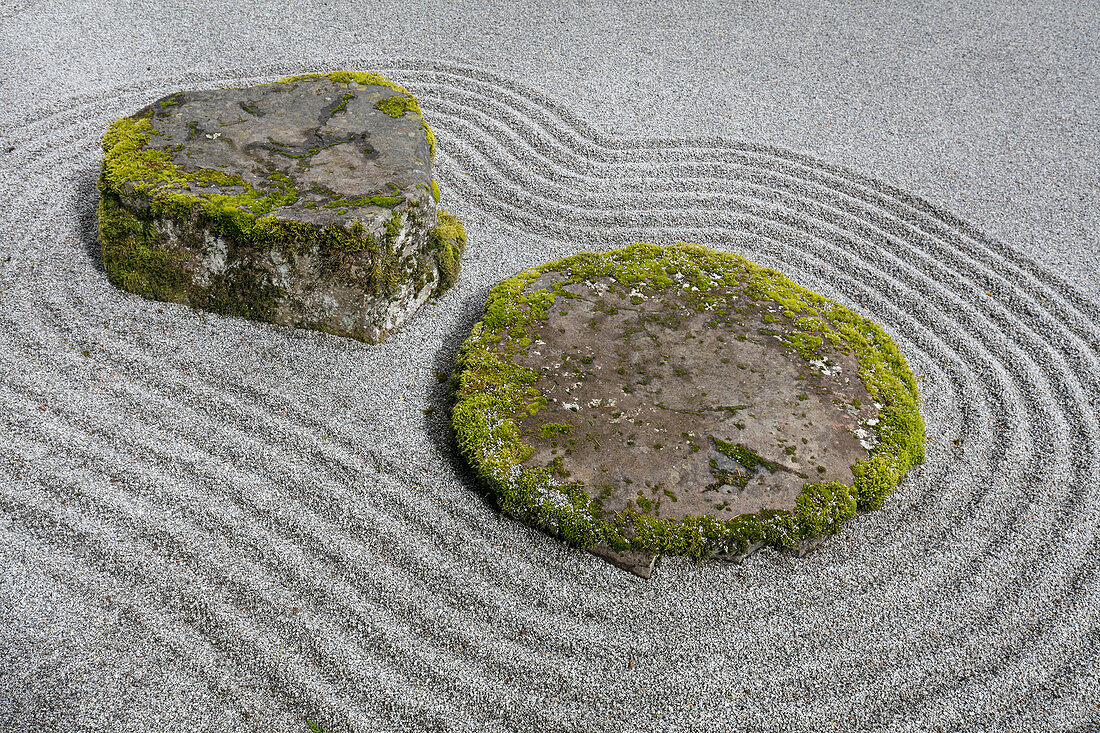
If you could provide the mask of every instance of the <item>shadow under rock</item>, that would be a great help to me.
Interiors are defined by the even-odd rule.
[[[98,224],[97,207],[99,196],[97,184],[100,169],[96,166],[79,170],[74,177],[70,198],[70,203],[76,215],[76,220],[73,226],[73,233],[85,249],[95,269],[106,276],[106,271],[103,264],[101,248],[98,239]]]
[[[432,359],[433,372],[438,376],[429,389],[424,417],[424,427],[433,445],[452,467],[458,476],[481,495],[491,499],[491,494],[481,486],[467,462],[459,452],[450,423],[451,415],[455,402],[455,386],[453,378],[458,350],[468,336],[473,326],[483,315],[484,306],[490,287],[483,287],[464,295],[459,305],[460,314],[451,330],[445,334],[440,347]]]

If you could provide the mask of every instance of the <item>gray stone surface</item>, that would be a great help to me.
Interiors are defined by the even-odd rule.
[[[788,329],[776,303],[740,296],[728,306],[745,311],[724,319],[683,302],[680,288],[660,289],[652,296],[636,295],[605,277],[592,282],[564,285],[576,298],[557,298],[548,319],[533,327],[538,339],[514,360],[543,374],[539,387],[548,400],[547,406],[522,420],[523,435],[537,449],[527,463],[544,466],[559,458],[564,478],[583,481],[590,494],[599,492],[608,519],[640,497],[653,505],[652,515],[663,519],[710,514],[722,520],[767,509],[792,510],[806,480],[852,482],[851,465],[868,456],[879,410],[859,377],[855,355],[825,343],[821,348],[828,360],[808,362],[782,339]],[[539,430],[546,423],[572,425],[570,434]],[[529,289],[548,287],[553,274],[538,279]],[[739,449],[755,454],[761,462],[744,453],[740,461],[730,455]]]
[[[153,216],[149,224],[156,246],[182,254],[193,288],[170,299],[213,310],[377,341],[395,328],[439,288],[440,268],[431,251],[429,234],[438,221],[432,189],[430,148],[422,118],[415,110],[395,117],[375,105],[403,94],[383,85],[335,82],[324,76],[250,87],[183,92],[167,96],[134,114],[135,119],[148,116],[155,130],[146,147],[165,151],[190,179],[169,189],[201,200],[249,193],[247,187],[203,180],[203,170],[238,175],[257,193],[281,197],[275,208],[241,206],[243,212],[311,225],[319,232],[336,227],[343,238],[354,227],[362,227],[358,243],[326,249],[322,242],[294,248],[254,246],[223,235],[196,217]],[[128,183],[120,190],[118,213],[142,215],[147,201]],[[240,291],[264,290],[273,294],[262,305],[241,301]]]

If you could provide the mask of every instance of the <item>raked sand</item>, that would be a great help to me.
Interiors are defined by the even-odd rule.
[[[767,8],[526,4],[313,3],[7,3],[0,10],[0,723],[2,731],[307,731],[307,718],[329,731],[1100,730],[1100,309],[1098,29],[1097,8],[835,8],[823,2]],[[804,559],[763,550],[739,566],[666,560],[646,582],[498,515],[453,454],[441,382],[491,283],[552,257],[637,242],[696,241],[756,259],[884,324],[920,376],[929,455],[879,511],[860,516]],[[376,69],[415,92],[440,141],[436,167],[445,206],[465,221],[470,240],[459,285],[379,346],[150,302],[111,287],[99,261],[94,214],[101,134],[110,122],[175,89],[255,84],[302,71]]]

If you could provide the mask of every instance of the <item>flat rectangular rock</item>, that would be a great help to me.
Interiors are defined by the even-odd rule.
[[[309,75],[252,87],[180,92],[170,95],[115,123],[105,137],[99,220],[105,270],[117,286],[155,299],[176,302],[225,314],[314,329],[375,342],[394,329],[431,296],[439,294],[454,281],[465,236],[456,220],[436,210],[437,190],[431,176],[433,138],[412,95],[378,75],[338,72],[327,75]]]

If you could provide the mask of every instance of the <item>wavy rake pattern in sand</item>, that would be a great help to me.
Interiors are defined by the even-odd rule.
[[[1011,437],[1031,446],[1027,464],[1018,474],[1042,484],[1056,450],[1045,432],[1034,432],[1031,416],[1046,414],[1043,423],[1057,425],[1084,444],[1071,452],[1075,491],[1064,502],[1071,516],[1096,480],[1096,416],[1090,405],[1098,393],[1096,308],[1073,291],[1005,247],[990,247],[988,239],[924,202],[880,184],[808,158],[765,148],[714,143],[635,143],[632,148],[662,152],[640,176],[653,190],[630,199],[608,200],[605,193],[593,196],[604,204],[590,208],[576,201],[582,193],[568,187],[585,178],[575,164],[565,177],[523,175],[523,161],[537,157],[517,148],[517,138],[545,151],[531,136],[499,134],[498,109],[489,112],[462,99],[458,104],[438,105],[440,115],[458,117],[461,134],[445,148],[462,161],[462,170],[474,172],[482,206],[496,206],[503,217],[545,230],[549,221],[560,237],[582,238],[593,229],[625,228],[629,239],[678,238],[722,242],[733,231],[749,231],[760,244],[741,248],[767,253],[794,240],[801,252],[786,250],[774,260],[794,263],[801,272],[814,273],[816,268],[806,249],[836,272],[850,272],[841,290],[903,332],[921,334],[912,345],[921,351],[953,356],[981,376],[981,386],[992,404],[994,441],[988,475],[1000,476]],[[1001,526],[985,526],[979,535],[994,538],[977,557],[990,557],[1003,550],[1029,501],[1026,495]],[[955,530],[985,499],[978,494],[958,508],[943,532]],[[647,217],[662,223],[637,232],[628,222],[644,203]],[[716,196],[731,181],[750,181],[750,195]],[[955,401],[966,407],[974,395],[957,375],[953,380]],[[689,236],[695,222],[717,220],[717,236]],[[935,472],[926,483],[934,486],[950,480],[950,466],[945,463],[927,468]],[[539,214],[529,215],[524,190],[546,196]],[[958,577],[945,579],[958,591],[977,560],[972,561]],[[1053,546],[1080,518],[1068,520],[1049,541]],[[731,210],[739,212],[732,222],[714,213]],[[963,425],[981,425],[974,414],[964,415]],[[1001,396],[1016,393],[1023,404],[1012,405]],[[679,159],[667,160],[668,148],[679,148]],[[1053,406],[1034,396],[1054,394]],[[617,220],[604,211],[629,211]],[[480,127],[491,132],[479,139],[473,133]],[[450,98],[446,85],[440,85],[439,97]],[[707,167],[708,176],[701,176],[694,163]],[[1011,581],[1021,587],[1026,572]],[[433,88],[420,94],[431,101]],[[1021,290],[1033,298],[1018,299]]]
[[[573,672],[578,639],[601,665],[636,648],[611,621],[625,609],[601,588],[541,560],[555,545],[507,528],[487,528],[477,502],[446,506],[418,472],[347,439],[320,440],[328,424],[277,392],[241,379],[228,390],[215,364],[205,374],[162,367],[139,339],[96,333],[126,381],[105,389],[116,408],[148,431],[119,434],[58,383],[74,376],[66,365],[15,359],[57,346],[74,320],[90,328],[79,304],[16,287],[3,312],[3,358],[12,373],[0,394],[21,439],[0,449],[8,465],[21,467],[0,495],[0,509],[10,523],[56,553],[56,579],[86,593],[137,581],[144,590],[114,596],[134,624],[149,631],[195,675],[207,681],[247,669],[250,686],[212,685],[233,707],[308,712],[366,729],[391,713],[409,725],[476,725],[497,715],[515,727],[575,720],[597,729],[593,685]],[[729,247],[780,266],[809,286],[847,301],[888,326],[925,380],[935,441],[906,498],[919,508],[893,516],[925,526],[930,555],[903,574],[882,560],[911,552],[912,537],[894,527],[863,523],[871,598],[900,593],[914,609],[945,596],[981,612],[944,616],[943,645],[973,654],[963,677],[926,672],[942,661],[911,646],[889,647],[884,670],[855,674],[838,699],[863,700],[861,686],[887,671],[896,679],[873,706],[880,715],[901,717],[968,690],[1019,690],[1016,679],[1058,687],[1080,676],[1097,638],[1066,630],[1075,618],[1087,620],[1098,589],[1096,535],[1100,454],[1096,409],[1100,386],[1100,313],[1091,302],[1031,261],[930,204],[879,181],[787,151],[724,140],[624,140],[604,135],[546,97],[475,68],[438,63],[370,64],[415,91],[440,139],[439,175],[451,196],[537,234],[588,246],[682,239]],[[295,71],[271,68],[243,75],[146,83],[80,99],[5,131],[5,187],[19,174],[27,200],[53,201],[55,172],[96,166],[99,129],[116,116],[186,84],[243,83]],[[34,239],[42,223],[0,215],[16,265],[57,270],[73,264],[57,242]],[[502,534],[540,546],[500,568],[492,545]],[[536,678],[562,691],[561,699],[524,704],[521,680]],[[950,489],[959,469],[979,474],[982,489],[961,496]],[[1047,563],[1051,548],[1076,535],[1073,562]],[[573,601],[556,605],[528,599],[522,588],[538,587]],[[492,712],[455,709],[458,702],[473,698],[495,702]],[[364,556],[383,547],[389,559],[364,571]],[[350,684],[337,687],[321,670],[338,670]],[[47,399],[54,406],[46,422],[34,411]],[[1029,614],[1035,597],[1061,599]],[[1080,656],[1065,653],[1068,637],[1085,647]],[[997,646],[975,650],[971,639],[996,639]],[[51,462],[27,462],[35,454],[52,454]],[[640,702],[639,721],[655,720]],[[765,722],[767,710],[742,713]],[[218,419],[216,433],[202,415]]]

